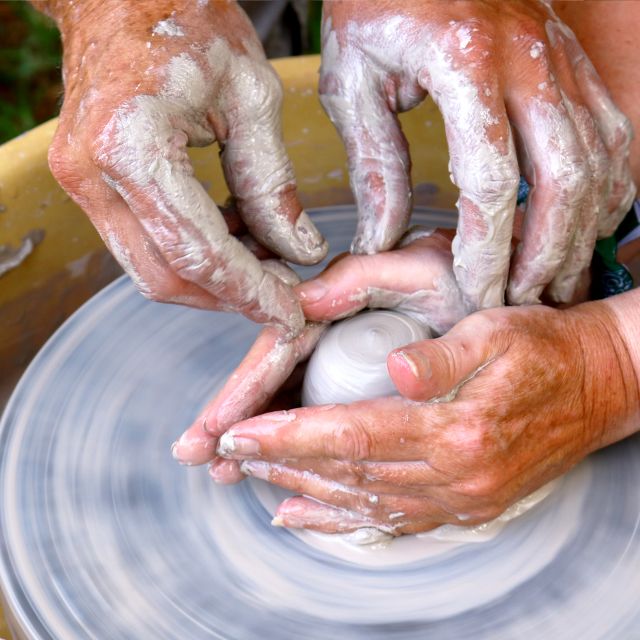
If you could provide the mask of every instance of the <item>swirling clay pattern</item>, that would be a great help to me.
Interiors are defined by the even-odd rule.
[[[422,555],[402,557],[403,539],[379,550],[355,549],[308,534],[271,527],[267,504],[275,505],[281,493],[261,482],[245,482],[229,488],[212,484],[204,468],[183,468],[172,460],[168,447],[234,369],[259,329],[238,317],[146,302],[123,278],[95,297],[64,325],[37,356],[17,388],[3,418],[0,435],[0,575],[6,603],[17,624],[19,638],[64,640],[275,639],[407,640],[620,639],[640,638],[640,516],[640,441],[634,438],[594,455],[568,475],[545,501],[509,524],[494,538],[481,544],[431,542]],[[314,217],[336,253],[346,249],[356,224],[352,208],[316,212]],[[444,216],[421,212],[413,216],[418,223],[443,224]]]
[[[398,394],[388,373],[386,363],[388,354],[395,348],[430,337],[430,331],[415,320],[403,314],[391,311],[378,310],[361,313],[352,318],[336,323],[323,335],[309,361],[305,376],[301,401],[307,406],[335,403],[344,403]]]

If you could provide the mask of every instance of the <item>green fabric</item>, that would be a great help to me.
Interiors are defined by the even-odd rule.
[[[633,205],[614,235],[597,241],[591,265],[592,278],[591,299],[600,299],[618,294],[632,289],[634,285],[632,277],[628,269],[617,261],[617,255],[618,243],[638,226],[638,220]],[[530,186],[521,175],[516,204],[521,205],[526,202],[530,192]]]
[[[614,235],[597,241],[591,267],[592,273],[591,299],[600,299],[618,294],[633,288],[634,284],[632,276],[626,267],[617,261],[618,240],[626,236],[638,225],[638,221],[633,206]]]

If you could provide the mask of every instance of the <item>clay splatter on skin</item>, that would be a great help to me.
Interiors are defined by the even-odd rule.
[[[185,34],[182,28],[178,24],[174,18],[168,18],[157,23],[152,30],[152,34],[156,36],[183,37]]]
[[[203,145],[212,143],[216,137],[208,116],[211,112],[226,123],[222,160],[227,180],[241,207],[247,226],[267,246],[287,259],[306,264],[317,262],[326,254],[327,246],[304,211],[293,223],[283,210],[283,201],[295,186],[292,167],[286,155],[280,135],[279,113],[281,92],[277,78],[258,47],[247,43],[247,56],[230,49],[226,41],[217,38],[208,48],[204,67],[186,52],[174,57],[168,62],[165,83],[158,95],[139,95],[120,107],[100,135],[98,157],[110,184],[126,201],[173,270],[183,279],[196,283],[224,300],[226,308],[240,309],[253,308],[252,317],[263,322],[277,320],[295,334],[301,330],[304,322],[300,308],[292,294],[272,275],[264,272],[256,258],[237,240],[230,236],[219,210],[195,178],[186,150],[186,144]],[[209,77],[221,69],[235,81],[225,92],[214,92]],[[260,105],[250,114],[242,111]],[[231,120],[225,120],[227,114],[236,114]]]
[[[458,204],[461,216],[453,246],[455,274],[469,311],[502,305],[510,260],[513,216],[520,169],[499,83],[510,80],[484,71],[494,52],[494,41],[476,18],[426,23],[404,16],[386,14],[383,18],[365,18],[353,16],[334,28],[330,17],[324,24],[324,54],[321,75],[321,101],[345,140],[350,156],[351,181],[361,217],[353,252],[368,253],[387,248],[402,231],[411,202],[407,171],[409,154],[394,114],[415,107],[429,92],[444,116],[451,159],[451,180],[461,189]],[[551,292],[560,302],[571,296],[593,240],[594,197],[579,183],[587,181],[587,163],[599,188],[597,218],[599,229],[612,228],[628,208],[633,194],[628,165],[629,123],[615,108],[572,33],[556,17],[547,2],[534,7],[540,27],[508,37],[516,53],[523,55],[539,93],[535,101],[529,97],[515,119],[527,146],[523,163],[533,182],[540,181],[528,203],[528,218],[532,221],[522,240],[527,248],[515,256],[508,298],[513,303],[536,303],[543,289],[555,278]],[[568,53],[597,135],[601,136],[611,159],[606,162],[589,151],[590,138],[580,120],[579,109],[573,109],[551,71],[550,49],[561,47]],[[527,167],[534,155],[538,161]],[[591,221],[578,222],[583,216]]]

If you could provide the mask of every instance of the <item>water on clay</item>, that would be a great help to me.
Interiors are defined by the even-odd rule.
[[[16,621],[18,637],[33,639],[234,639],[357,639],[504,640],[516,638],[610,640],[640,637],[640,517],[640,440],[635,437],[598,453],[569,473],[548,497],[481,545],[447,541],[434,552],[404,553],[402,539],[376,554],[319,538],[270,526],[271,510],[279,498],[278,490],[258,481],[225,488],[212,484],[204,468],[181,468],[172,458],[168,447],[234,369],[259,329],[238,317],[155,304],[142,298],[124,278],[96,296],[62,327],[29,368],[5,412],[0,433],[0,578],[7,607]],[[347,249],[356,224],[352,208],[316,212],[313,217],[330,242],[333,254]],[[433,226],[452,222],[449,216],[417,211],[414,221]]]

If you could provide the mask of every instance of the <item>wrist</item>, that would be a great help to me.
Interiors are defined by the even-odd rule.
[[[626,352],[634,371],[636,387],[636,394],[640,395],[640,289],[635,289],[626,293],[605,299],[601,303],[607,307],[615,319],[617,330],[625,346]]]
[[[582,397],[586,418],[593,436],[593,450],[609,445],[630,435],[640,429],[640,351],[637,346],[640,337],[634,327],[640,327],[640,299],[635,291],[620,295],[601,301],[585,303],[564,311],[578,335],[583,365]]]

